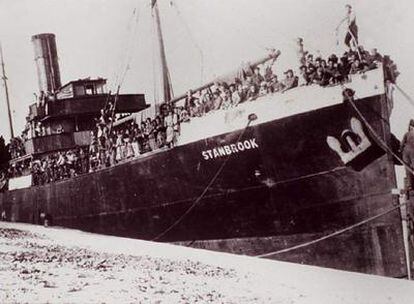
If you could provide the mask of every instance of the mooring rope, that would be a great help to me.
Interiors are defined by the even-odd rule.
[[[219,168],[209,182],[202,192],[189,208],[172,224],[166,229],[151,240],[151,241],[155,241],[158,240],[165,235],[180,223],[198,204],[205,195],[209,189],[213,184],[221,173],[229,160],[232,154],[229,154],[223,162]],[[240,141],[253,120],[249,116],[248,121],[248,122],[246,126],[243,130],[242,132],[237,139],[237,141]]]
[[[255,256],[261,258],[262,258],[288,252],[309,246],[331,238],[349,231],[366,224],[390,213],[408,204],[406,202],[392,208],[377,215],[368,218],[357,223],[344,228],[314,240],[283,249],[263,254]],[[392,150],[381,138],[370,124],[363,114],[356,105],[352,97],[348,93],[346,87],[342,85],[343,91],[347,99],[347,100],[363,122],[377,142],[383,149],[389,153],[404,165],[408,171],[412,174],[414,174],[413,169],[409,166],[397,155]]]
[[[346,95],[348,101],[359,117],[364,123],[376,141],[385,151],[389,153],[405,167],[407,171],[414,175],[414,170],[400,157],[385,143],[374,129],[370,124],[363,114],[358,108],[355,103],[352,97],[348,94],[346,90],[344,90],[344,94]],[[345,89],[347,89],[346,86]]]
[[[394,84],[394,88],[395,86],[405,98],[409,101],[412,106],[414,106],[414,99],[404,91],[401,87],[396,84]]]
[[[394,207],[374,216],[368,218],[357,223],[344,228],[324,236],[304,243],[287,248],[267,253],[255,256],[256,257],[261,258],[268,257],[280,254],[285,253],[312,245],[320,242],[334,237],[349,231],[366,224],[386,215],[402,207],[407,205],[409,203],[402,203]]]

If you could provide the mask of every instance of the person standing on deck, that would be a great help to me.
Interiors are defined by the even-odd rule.
[[[337,27],[335,32],[338,32],[340,26],[345,22],[347,23],[347,31],[345,37],[344,43],[348,46],[350,50],[357,50],[358,46],[358,27],[356,23],[356,16],[354,11],[353,10],[351,5],[348,4],[345,6],[346,10],[346,15],[341,21]]]
[[[308,52],[304,50],[303,38],[299,37],[298,39],[297,37],[297,55],[299,63],[299,66],[303,66],[306,65],[307,59],[306,61],[306,56],[308,53]]]
[[[401,143],[401,150],[404,162],[407,165],[412,169],[414,169],[414,119],[411,119],[409,123],[408,132],[405,134]],[[414,176],[407,170],[406,169],[406,174],[408,181],[408,186],[410,190],[413,189],[414,183]]]

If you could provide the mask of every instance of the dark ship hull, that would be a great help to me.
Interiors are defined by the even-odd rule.
[[[161,151],[107,169],[48,185],[10,191],[0,195],[0,204],[15,221],[37,223],[40,209],[52,215],[54,224],[89,231],[151,240],[175,223],[174,228],[161,236],[160,241],[177,242],[203,248],[254,255],[285,248],[308,241],[355,223],[393,207],[395,203],[390,190],[396,186],[392,159],[384,154],[357,171],[343,165],[339,157],[326,143],[326,135],[340,136],[342,130],[348,129],[351,117],[358,117],[352,108],[343,102],[334,105],[250,126],[246,128],[181,145],[169,150]],[[396,210],[386,216],[346,233],[310,246],[274,257],[281,260],[397,277],[405,275],[403,258],[404,254],[400,212]],[[385,93],[357,100],[357,105],[382,139],[390,142],[388,103]],[[198,199],[216,174],[217,177],[202,198]],[[190,207],[194,208],[181,221],[177,221]]]

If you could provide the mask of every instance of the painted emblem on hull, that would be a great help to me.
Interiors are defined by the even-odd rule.
[[[217,158],[226,156],[231,154],[243,152],[247,150],[255,149],[259,148],[259,146],[256,141],[256,137],[251,139],[245,140],[230,144],[216,147],[212,149],[202,151],[201,153],[204,159],[205,160],[209,160]]]
[[[360,155],[366,151],[373,145],[365,133],[362,124],[359,120],[354,117],[352,117],[350,122],[351,130],[347,129],[342,132],[340,140],[332,136],[327,136],[326,141],[330,148],[338,154],[344,164],[347,165]]]

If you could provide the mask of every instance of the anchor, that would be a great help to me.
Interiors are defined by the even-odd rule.
[[[360,171],[373,161],[383,155],[384,151],[374,142],[366,134],[362,124],[356,117],[351,117],[350,124],[351,129],[345,129],[341,134],[340,140],[332,136],[327,136],[326,140],[328,145],[340,158],[344,165],[349,166],[358,171]]]

